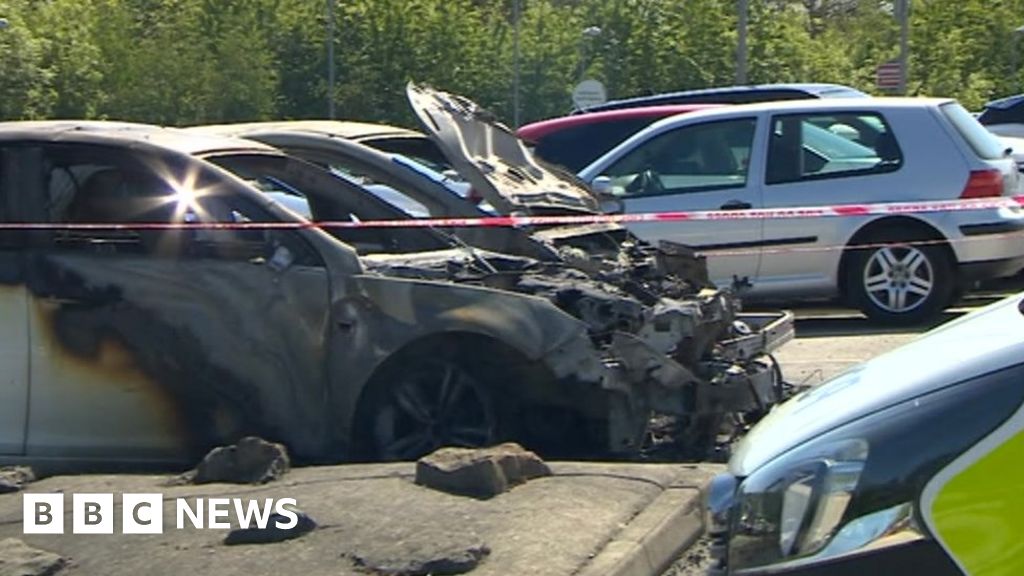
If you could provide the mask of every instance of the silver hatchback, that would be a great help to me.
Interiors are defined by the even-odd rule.
[[[767,208],[963,199],[1006,196],[1016,193],[1020,176],[1005,147],[954,100],[877,98],[763,103],[695,112],[665,119],[641,131],[584,169],[579,176],[622,201],[626,213]],[[745,299],[825,299],[841,297],[875,319],[888,322],[918,322],[934,315],[974,281],[1011,275],[1024,268],[1024,212],[1008,203],[1008,207],[894,215],[853,215],[844,217],[739,219],[634,224],[633,232],[647,240],[668,240],[688,244],[709,255],[710,274],[717,283],[746,285]]]

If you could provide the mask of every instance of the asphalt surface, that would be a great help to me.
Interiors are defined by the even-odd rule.
[[[857,311],[835,307],[806,306],[792,308],[796,317],[796,339],[785,345],[776,356],[788,381],[799,384],[818,385],[848,368],[894,349],[951,320],[1015,293],[1015,285],[1003,288],[971,294],[950,308],[938,319],[925,325],[902,327],[880,326],[871,322]]]

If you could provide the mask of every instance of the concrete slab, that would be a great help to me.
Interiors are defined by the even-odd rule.
[[[552,575],[636,575],[661,573],[703,530],[702,491],[718,467],[702,465],[575,463],[552,463],[553,476],[534,480],[487,501],[449,495],[415,485],[413,464],[357,465],[295,469],[280,481],[262,486],[223,485],[166,486],[167,476],[135,475],[93,475],[52,477],[30,485],[30,493],[65,493],[65,527],[70,533],[72,493],[115,493],[115,535],[22,535],[22,494],[0,495],[0,538],[16,537],[34,547],[70,558],[69,574],[150,574],[154,576],[215,573],[225,575],[300,574],[304,576],[366,574],[358,568],[358,558],[428,548],[440,542],[454,546],[484,543],[491,552],[471,574],[484,576],[514,574]],[[225,530],[177,529],[174,499],[199,497],[259,499],[296,498],[299,507],[320,525],[315,531],[297,539],[273,544],[224,546]],[[121,535],[121,493],[163,493],[165,530],[163,535]]]

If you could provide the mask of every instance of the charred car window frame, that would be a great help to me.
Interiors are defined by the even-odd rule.
[[[118,148],[95,144],[41,143],[30,147],[39,150],[42,155],[35,184],[43,188],[35,194],[47,198],[45,207],[35,206],[22,215],[29,221],[66,222],[76,224],[111,224],[111,228],[48,231],[45,245],[59,249],[84,250],[100,254],[141,254],[150,257],[248,260],[256,265],[272,260],[276,255],[287,260],[290,265],[321,267],[325,265],[317,250],[296,231],[253,228],[247,229],[125,229],[122,224],[223,223],[268,223],[277,221],[270,212],[238,194],[223,177],[211,173],[209,168],[182,158],[144,154],[125,155]],[[167,195],[178,199],[167,199],[168,203],[178,202],[180,207],[168,213],[166,206],[155,205],[165,217],[132,219],[81,218],[69,212],[88,184],[88,180],[105,170],[121,170],[122,184],[130,182],[123,177],[128,174],[143,183],[166,187]],[[71,195],[62,205],[54,206],[53,190],[55,173],[67,174],[64,185],[72,185]],[[99,166],[83,179],[73,169],[79,166]],[[171,182],[172,175],[186,175],[182,182]],[[290,253],[283,257],[277,248],[284,246]],[[166,181],[161,182],[162,174],[168,174]],[[128,190],[127,200],[136,190]],[[140,198],[160,198],[160,194]]]
[[[272,177],[303,195],[308,203],[314,222],[382,219],[387,220],[408,218],[404,212],[318,165],[288,156],[242,152],[211,154],[203,159],[246,181],[248,176]],[[444,249],[450,246],[428,228],[335,228],[325,229],[329,234],[355,248],[358,253],[406,252]]]

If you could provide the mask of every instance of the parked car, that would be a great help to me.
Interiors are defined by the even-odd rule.
[[[443,444],[479,445],[510,437],[542,449],[635,455],[644,440],[651,409],[692,415],[750,390],[751,380],[722,371],[712,384],[696,382],[672,355],[693,327],[704,309],[730,314],[728,300],[649,305],[579,275],[533,266],[527,258],[510,258],[501,270],[472,250],[424,255],[423,262],[360,258],[354,249],[280,206],[255,186],[289,194],[297,182],[313,206],[332,220],[349,220],[334,192],[346,182],[261,144],[132,124],[59,121],[0,124],[0,211],[4,223],[44,223],[43,229],[2,231],[3,285],[0,306],[5,321],[0,366],[5,383],[0,404],[0,461],[67,466],[131,462],[188,465],[210,448],[250,434],[285,443],[298,461],[413,458]],[[349,236],[355,246],[431,241],[437,234],[420,228],[400,233],[354,228]],[[746,353],[753,342],[737,337],[732,353]],[[532,288],[531,296],[502,288],[518,284]],[[349,200],[356,206],[373,195],[361,191]]]
[[[517,291],[548,294],[573,314],[594,323],[596,339],[621,320],[619,306],[593,300],[594,295],[609,291],[639,310],[661,317],[671,309],[685,316],[685,326],[668,344],[673,359],[688,371],[698,398],[715,390],[709,383],[727,372],[747,383],[743,389],[760,391],[756,397],[745,394],[697,401],[705,415],[687,414],[689,430],[680,433],[674,446],[689,457],[703,457],[718,447],[709,431],[718,417],[736,415],[747,421],[790,393],[766,367],[772,365],[765,356],[793,337],[792,314],[739,314],[739,302],[730,292],[710,289],[703,263],[682,247],[664,246],[660,249],[633,243],[627,235],[616,241],[624,230],[605,227],[562,227],[545,234],[519,228],[471,228],[440,231],[420,228],[388,228],[385,232],[395,245],[368,245],[353,237],[350,229],[328,228],[330,233],[357,246],[367,262],[389,274],[463,281],[473,278]],[[189,131],[248,138],[272,145],[328,169],[344,183],[329,189],[307,191],[317,199],[301,209],[316,221],[329,220],[341,211],[361,220],[410,218],[398,208],[411,203],[427,207],[433,217],[479,217],[481,208],[446,187],[447,176],[428,176],[430,169],[405,157],[375,150],[337,135],[347,132],[345,123],[324,121],[317,123],[257,123],[196,127]],[[270,181],[300,192],[294,174],[302,168],[293,165],[290,176],[275,169],[218,157],[210,160],[252,181]],[[361,184],[391,188],[409,199],[389,206],[385,197],[361,188]],[[547,280],[522,272],[546,270]],[[451,251],[456,236],[463,245]],[[415,233],[408,241],[401,238],[409,232]],[[742,336],[732,329],[743,325]]]
[[[854,88],[842,85],[819,83],[780,83],[774,84],[731,86],[666,93],[610,101],[600,105],[574,111],[574,114],[590,113],[609,110],[649,106],[692,104],[744,104],[774,101],[831,98],[852,98],[869,97],[869,95]]]
[[[743,439],[728,465],[728,472],[714,479],[708,497],[711,513],[712,554],[717,564],[710,574],[848,575],[875,574],[979,575],[1019,573],[1024,567],[1024,556],[1018,543],[1023,526],[1020,511],[1020,464],[1024,448],[1024,296],[1016,295],[933,330],[918,340],[854,368],[776,408]]]
[[[952,99],[834,99],[753,104],[695,112],[659,121],[627,140],[579,173],[604,194],[620,199],[626,212],[747,209],[997,197],[1016,193],[1020,176],[1004,145]],[[633,232],[647,241],[669,240],[686,244],[707,255],[711,280],[728,285],[739,279],[749,284],[744,299],[780,299],[843,298],[872,318],[887,322],[916,322],[932,317],[975,280],[1013,275],[1024,266],[1024,216],[1018,207],[912,214],[810,218],[778,218],[646,223],[631,225]]]
[[[1024,138],[1024,94],[1018,94],[986,103],[984,109],[977,117],[979,122],[992,132],[1001,136]]]
[[[553,118],[525,125],[516,131],[516,135],[532,147],[534,155],[545,161],[565,168],[575,173],[582,169],[627,138],[657,120],[670,116],[715,107],[711,104],[687,104],[681,105],[648,106],[611,110]]]

